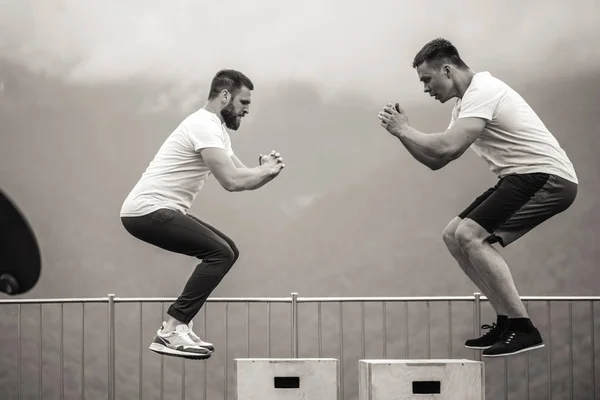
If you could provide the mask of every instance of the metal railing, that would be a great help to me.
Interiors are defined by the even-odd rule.
[[[424,319],[425,329],[412,336],[418,339],[424,336],[426,341],[424,358],[432,358],[432,332],[436,334],[433,343],[439,343],[440,332],[447,331],[447,346],[444,357],[455,358],[456,352],[468,352],[453,339],[453,308],[458,303],[472,303],[472,313],[460,319],[462,328],[465,320],[472,319],[472,333],[475,337],[480,335],[483,305],[488,300],[477,292],[473,296],[391,297],[299,297],[295,292],[289,297],[267,298],[210,298],[199,316],[202,322],[201,336],[207,332],[207,308],[212,304],[224,304],[225,312],[224,340],[219,340],[217,347],[223,346],[224,357],[222,366],[223,386],[219,398],[228,399],[230,394],[230,359],[234,351],[230,349],[230,319],[229,304],[245,304],[245,351],[238,357],[250,357],[251,350],[260,352],[257,357],[273,357],[272,316],[273,304],[289,304],[290,325],[289,332],[289,358],[300,358],[301,331],[315,327],[300,316],[301,303],[316,305],[316,313],[311,308],[309,315],[316,317],[316,346],[309,345],[304,357],[322,357],[331,347],[324,348],[324,322],[332,320],[323,317],[323,308],[329,303],[337,303],[338,343],[336,356],[340,361],[340,384],[343,399],[345,388],[351,397],[357,378],[344,372],[344,367],[351,368],[359,359],[372,358],[367,352],[367,327],[371,328],[374,324],[367,325],[366,304],[380,304],[381,332],[374,334],[381,336],[381,352],[376,358],[410,358],[410,331],[415,321],[409,321],[409,303],[425,305],[425,313],[418,313],[418,320]],[[545,304],[545,330],[546,394],[540,395],[540,384],[531,389],[530,353],[524,353],[525,364],[524,379],[518,379],[526,384],[525,393],[520,399],[554,398],[556,386],[563,387],[567,384],[560,398],[576,399],[575,380],[585,399],[596,399],[595,303],[600,301],[600,297],[524,296],[522,298],[529,312],[531,304]],[[0,310],[12,304],[17,306],[17,366],[16,398],[22,399],[22,351],[23,347],[22,328],[22,309],[24,305],[39,304],[39,342],[38,399],[43,397],[43,305],[60,304],[58,364],[60,399],[65,397],[64,306],[73,303],[81,305],[80,388],[79,398],[85,399],[86,305],[96,303],[107,304],[107,399],[112,400],[120,397],[116,396],[117,376],[116,350],[118,341],[116,317],[119,303],[135,303],[139,305],[138,316],[139,331],[136,339],[138,351],[138,397],[142,399],[145,380],[142,372],[144,368],[143,357],[146,347],[142,330],[144,303],[162,304],[161,317],[165,316],[165,303],[173,302],[176,298],[122,298],[111,294],[103,298],[53,299],[20,299],[0,300]],[[583,361],[575,363],[574,358],[573,304],[588,304],[589,330],[578,335],[585,339],[589,333],[589,365],[583,366]],[[360,354],[345,355],[344,341],[349,336],[344,327],[344,305],[360,304]],[[266,349],[258,351],[258,347],[252,347],[250,330],[252,322],[250,304],[266,303]],[[395,304],[403,305],[404,353],[389,351],[392,344],[400,345],[398,329],[393,330],[391,343],[388,326],[391,322],[389,308]],[[558,336],[552,330],[552,304],[566,304],[568,308],[566,332],[560,328]],[[445,303],[447,321],[432,331],[432,304]],[[503,357],[503,376],[502,393],[497,398],[509,399],[509,360]],[[566,339],[569,354],[565,356],[553,347],[553,336]],[[186,400],[186,365],[190,365],[188,361],[181,360],[181,398]],[[204,385],[198,398],[208,399],[208,368],[203,364]],[[165,360],[160,356],[160,398],[164,396]],[[563,367],[560,377],[553,376],[556,359]],[[286,329],[280,320],[274,327],[281,333]],[[480,351],[472,351],[472,359],[481,360]],[[314,333],[303,336],[312,344]],[[576,327],[581,327],[586,324],[579,320]],[[281,343],[281,335],[277,335],[275,342]],[[541,380],[540,374],[536,372],[536,381]],[[578,345],[584,345],[585,340],[578,340]],[[124,325],[127,329],[131,327],[130,321]],[[559,379],[558,386],[552,378]],[[569,366],[564,373],[564,364]]]

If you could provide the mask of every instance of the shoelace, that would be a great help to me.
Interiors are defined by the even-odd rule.
[[[495,323],[490,324],[492,325],[486,324],[482,325],[481,327],[482,329],[486,329],[489,331],[484,334],[487,335],[489,334],[496,328],[497,324]]]
[[[191,345],[195,345],[195,343],[189,336],[188,331],[183,331],[183,330],[177,332],[178,336],[187,344]]]
[[[195,341],[199,341],[204,342],[201,338],[192,331],[190,329],[189,336]]]
[[[189,332],[188,333],[191,338],[195,341],[198,340],[204,342],[198,335],[196,335],[192,328],[193,326],[193,322],[191,322],[188,324],[188,328]]]

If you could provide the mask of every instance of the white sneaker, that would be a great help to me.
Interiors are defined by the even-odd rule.
[[[210,357],[211,353],[207,348],[201,347],[192,340],[189,335],[190,331],[188,326],[184,324],[177,325],[175,331],[164,333],[163,329],[165,325],[164,322],[162,326],[157,332],[152,342],[148,348],[158,354],[193,359],[206,359]]]
[[[194,343],[203,348],[207,349],[212,353],[215,349],[213,344],[208,342],[204,341],[194,333],[192,329],[193,327],[193,321],[189,321],[191,322],[188,325],[190,338],[192,339]]]

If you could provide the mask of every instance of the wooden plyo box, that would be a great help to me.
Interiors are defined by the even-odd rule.
[[[465,359],[385,360],[359,360],[359,400],[421,400],[425,399],[448,400],[485,400],[485,394],[484,363]]]
[[[307,400],[311,399],[320,400],[339,400],[339,360],[330,358],[259,358],[249,359],[239,358],[234,360],[235,381],[235,400]]]

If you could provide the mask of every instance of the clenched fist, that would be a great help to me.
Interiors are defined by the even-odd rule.
[[[273,149],[270,154],[265,155],[259,154],[259,165],[267,165],[271,166],[274,170],[277,175],[285,166],[283,159],[280,154]]]
[[[388,103],[378,115],[379,120],[381,125],[390,133],[395,136],[399,136],[402,132],[402,131],[408,127],[408,119],[402,107],[397,102],[394,107],[391,103]]]

